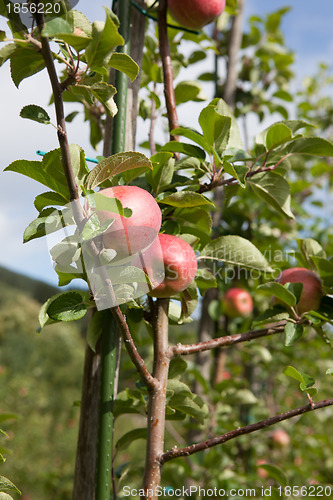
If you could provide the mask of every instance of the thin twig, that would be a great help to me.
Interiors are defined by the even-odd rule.
[[[249,331],[249,332],[216,338],[204,342],[200,342],[193,344],[184,345],[180,343],[169,348],[168,355],[171,357],[182,355],[187,355],[214,349],[218,347],[226,347],[240,343],[253,340],[258,338],[276,334],[283,332],[287,321],[282,321],[264,329]]]
[[[235,429],[226,433],[203,442],[195,444],[182,448],[173,448],[167,451],[160,456],[160,461],[161,465],[175,458],[185,457],[193,454],[224,443],[239,436],[251,433],[268,427],[285,420],[319,409],[333,405],[333,398],[321,401],[320,402],[306,405],[274,416],[258,422]]]
[[[148,389],[155,389],[159,386],[159,382],[151,375],[138,351],[130,332],[125,318],[121,311],[119,306],[111,308],[112,313],[117,323],[122,335],[126,349],[142,380]]]
[[[51,83],[53,93],[57,120],[58,138],[62,156],[62,162],[71,200],[78,200],[79,196],[78,189],[71,161],[69,147],[66,130],[66,126],[62,94],[63,90],[59,81],[55,67],[52,53],[51,51],[48,37],[41,35],[44,27],[44,15],[41,13],[36,13],[36,21],[41,37],[41,52],[44,59]],[[78,211],[77,216],[82,224],[83,219],[84,221],[83,211],[77,208]]]

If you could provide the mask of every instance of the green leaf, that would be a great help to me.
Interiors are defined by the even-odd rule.
[[[290,204],[291,203],[290,188],[286,179],[281,175],[279,173],[270,171],[271,172],[265,172],[259,173],[250,178],[247,178],[247,181],[251,186],[256,194],[267,203],[272,206],[275,210],[290,219],[294,219],[294,215],[291,211]]]
[[[198,303],[198,297],[197,288],[195,282],[187,287],[184,291],[180,293],[181,304],[182,308],[181,311],[181,315],[179,323],[183,323],[189,318],[190,318],[193,313],[197,307]]]
[[[311,238],[307,238],[305,239],[297,239],[297,243],[298,247],[306,261],[308,261],[310,257],[316,257],[325,258],[326,254],[322,247],[318,242]]]
[[[277,282],[270,282],[257,286],[257,290],[264,292],[266,294],[273,296],[277,298],[288,305],[288,306],[293,307],[296,305],[296,299],[295,295],[291,292],[283,285]]]
[[[199,145],[200,147],[209,153],[211,151],[211,147],[208,141],[201,134],[196,131],[189,128],[182,127],[178,127],[178,128],[172,130],[171,133],[175,136],[179,135],[187,138]]]
[[[52,38],[62,34],[73,34],[73,26],[66,20],[62,17],[57,17],[48,21],[45,25],[42,32],[42,36]]]
[[[64,197],[69,203],[70,197],[66,179],[61,161],[61,152],[59,148],[45,154],[41,162],[39,161],[16,160],[3,170],[16,172],[31,178],[44,185]],[[76,180],[80,186],[88,171],[83,150],[78,145],[72,144],[69,146],[72,165]]]
[[[273,149],[280,145],[291,141],[292,137],[292,133],[290,129],[283,123],[276,123],[270,127],[267,131],[266,138],[266,146],[268,150]]]
[[[44,109],[39,106],[35,105],[27,105],[22,108],[20,114],[21,117],[24,118],[36,121],[43,124],[50,124],[50,118],[48,114]]]
[[[86,180],[85,187],[88,189],[93,189],[107,180],[118,174],[137,168],[152,168],[152,165],[150,161],[144,154],[136,152],[127,152],[123,153],[118,153],[103,160],[90,172]]]
[[[210,240],[209,235],[211,231],[212,225],[212,219],[209,213],[205,209],[197,207],[190,207],[188,208],[176,208],[174,212],[174,216],[179,226],[181,233],[188,233],[194,235],[200,239],[201,246],[207,244]]]
[[[128,55],[124,53],[120,53],[116,52],[111,57],[108,63],[108,65],[115,69],[124,73],[129,77],[132,82],[135,80],[138,75],[139,71],[139,67],[135,61]]]
[[[207,98],[203,91],[201,85],[196,81],[182,81],[177,84],[175,88],[175,97],[177,105],[190,101],[201,102],[206,100]]]
[[[153,165],[152,170],[147,171],[146,175],[146,179],[153,189],[155,194],[157,195],[165,189],[169,187],[172,181],[174,173],[175,161],[172,157],[171,153],[165,152],[161,152],[151,157],[151,161]]]
[[[90,295],[86,292],[64,292],[52,300],[49,304],[47,308],[46,312],[50,319],[57,321],[74,321],[82,318],[86,314],[87,310],[87,304],[89,301]]]
[[[284,343],[286,347],[288,347],[292,345],[298,341],[302,336],[304,331],[303,325],[290,322],[288,322],[285,328],[285,341]]]
[[[168,406],[183,413],[192,417],[199,421],[200,423],[204,423],[205,418],[207,418],[208,414],[208,409],[206,405],[201,404],[200,398],[193,399],[189,396],[184,396],[184,394],[177,394],[170,399]]]
[[[325,139],[318,137],[303,137],[295,140],[288,145],[287,152],[294,154],[301,154],[319,156],[324,156],[333,157],[333,143]]]
[[[252,324],[254,327],[257,326],[264,324],[276,322],[288,319],[289,317],[289,313],[280,305],[276,305],[266,310],[255,318]]]
[[[241,187],[245,189],[246,185],[245,180],[247,175],[250,170],[250,168],[245,165],[233,165],[230,163],[224,160],[223,164],[223,168],[225,172],[233,177],[238,180]]]
[[[13,43],[11,43],[6,45],[0,49],[0,66],[2,66],[15,52],[17,48],[17,45]]]
[[[34,201],[35,208],[36,208],[38,212],[40,212],[46,207],[51,206],[55,206],[59,205],[62,206],[68,203],[68,201],[61,195],[57,193],[53,192],[46,192],[39,195],[37,195]]]
[[[304,392],[308,392],[308,388],[309,389],[315,384],[315,380],[310,376],[304,373],[299,371],[295,368],[294,367],[289,365],[283,370],[283,374],[292,378],[300,382],[300,389]]]
[[[117,451],[126,449],[133,442],[138,439],[147,439],[147,429],[146,427],[144,428],[137,428],[130,431],[125,434],[119,438],[116,444],[116,449],[119,450]]]
[[[17,419],[18,417],[18,415],[13,413],[10,413],[0,412],[0,423],[1,423],[8,420]]]
[[[168,375],[169,379],[172,379],[177,377],[185,372],[187,368],[187,363],[183,358],[179,357],[175,357],[171,359],[169,370],[169,374]]]
[[[0,500],[13,500],[13,497],[10,495],[4,492],[0,492]]]
[[[203,206],[204,205],[213,205],[213,203],[202,195],[198,193],[194,192],[186,191],[180,191],[167,196],[159,201],[161,203],[173,206],[182,208]]]
[[[73,279],[76,279],[83,278],[83,274],[81,272],[77,272],[76,268],[70,266],[64,270],[61,266],[57,266],[56,264],[55,269],[55,270],[58,276],[58,286],[60,287],[68,285]]]
[[[12,53],[10,58],[11,74],[12,79],[17,88],[22,80],[31,76],[37,73],[45,68],[45,63],[43,58],[41,54],[31,47],[32,48],[21,47],[17,46],[15,52]]]
[[[228,404],[235,405],[251,405],[256,404],[258,403],[258,399],[256,397],[253,393],[253,392],[248,389],[237,389],[233,388],[229,390],[228,390],[225,396],[225,398],[228,402]]]
[[[81,12],[75,9],[71,9],[67,14],[66,17],[71,23],[74,27],[80,30],[86,35],[91,37],[92,33],[92,24],[86,16]]]
[[[177,141],[171,141],[162,146],[161,151],[179,152],[188,156],[193,157],[199,158],[201,160],[205,160],[206,156],[206,152],[197,146]]]
[[[20,490],[7,478],[3,476],[0,476],[0,491],[6,490],[13,491],[17,492],[17,493],[21,494]]]
[[[38,317],[40,327],[37,331],[41,332],[41,329],[48,325],[55,323],[56,323],[56,321],[51,319],[48,315],[47,313],[47,309],[49,305],[52,301],[53,300],[61,294],[58,294],[48,299],[41,307]]]
[[[214,275],[207,269],[198,269],[196,274],[195,281],[198,287],[201,294],[202,296],[206,290],[210,288],[214,288],[217,287],[217,281]]]
[[[167,390],[170,394],[172,398],[175,394],[176,395],[193,396],[190,388],[184,383],[177,379],[172,378],[168,380],[167,385]]]
[[[200,255],[200,259],[206,259],[215,260],[251,269],[273,273],[274,271],[270,266],[263,254],[248,240],[236,235],[228,235],[217,238],[205,246]]]
[[[93,214],[88,220],[85,225],[81,233],[81,241],[85,242],[90,240],[101,234],[108,230],[115,220],[111,218],[101,223],[97,215]]]
[[[96,83],[88,87],[91,92],[96,99],[103,105],[107,114],[112,117],[117,113],[117,107],[113,99],[116,92],[116,88],[112,85],[104,82],[99,82],[101,83]]]
[[[107,73],[106,68],[113,52],[117,46],[121,46],[124,45],[124,39],[118,32],[118,28],[111,16],[111,11],[105,7],[106,15],[106,22],[95,21],[92,25],[92,40],[86,49],[85,53],[87,64],[90,70],[98,72]]]
[[[231,125],[231,117],[222,115],[217,111],[217,107],[212,104],[202,110],[199,117],[199,122],[203,132],[204,137],[210,145],[217,153],[221,158],[221,155],[226,148],[229,141]]]
[[[122,204],[120,200],[116,198],[111,198],[102,194],[102,192],[96,192],[98,193],[88,194],[86,198],[87,198],[90,208],[94,208],[97,211],[105,211],[112,212],[118,214],[122,216],[128,217],[132,215],[132,210],[128,208],[122,206]]]
[[[92,39],[92,37],[81,31],[80,31],[76,28],[74,28],[74,33],[70,34],[71,33],[65,33],[59,34],[58,38],[62,39],[61,40],[69,45],[79,52],[80,51],[84,49],[88,46]]]
[[[281,486],[285,487],[288,483],[287,477],[286,477],[285,473],[281,469],[274,465],[270,464],[261,464],[256,467],[261,468],[267,471],[269,476],[270,477],[276,480]]]
[[[288,102],[292,102],[293,101],[293,97],[290,93],[283,90],[277,90],[273,95],[273,96]]]
[[[63,218],[62,212],[52,207],[45,209],[41,211],[38,217],[28,225],[24,232],[23,237],[23,243],[26,243],[34,239],[39,238],[56,231],[64,227],[69,224],[66,217],[66,224]]]

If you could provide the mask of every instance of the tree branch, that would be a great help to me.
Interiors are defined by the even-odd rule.
[[[155,313],[156,315],[153,322],[154,338],[154,358],[153,375],[159,385],[148,392],[148,410],[147,414],[148,428],[148,432],[146,450],[146,457],[145,474],[143,488],[146,492],[155,492],[146,496],[151,500],[156,500],[156,487],[159,486],[161,477],[161,466],[159,460],[159,456],[163,453],[164,445],[165,419],[166,391],[170,359],[167,354],[168,352],[168,317],[169,299],[163,298],[156,301]]]
[[[310,403],[304,406],[297,408],[249,425],[235,429],[226,433],[203,442],[191,445],[180,449],[176,448],[167,451],[160,456],[160,461],[161,465],[175,458],[188,456],[193,454],[224,443],[239,436],[251,433],[268,427],[285,420],[319,409],[333,405],[333,398],[325,400],[316,403]]]
[[[242,29],[244,5],[244,0],[238,0],[238,13],[233,19],[228,46],[228,52],[227,75],[223,94],[223,98],[232,110],[235,106],[235,98],[237,87],[238,69],[237,67],[239,51],[241,47],[242,36],[243,34]]]
[[[71,201],[76,200],[79,198],[78,190],[72,165],[70,155],[67,135],[65,118],[62,95],[63,90],[59,81],[55,67],[52,53],[50,46],[48,37],[42,36],[42,32],[44,27],[44,14],[36,12],[36,19],[37,24],[41,37],[41,52],[44,59],[49,76],[52,88],[54,99],[57,122],[58,138],[62,156],[62,162],[68,186]],[[80,217],[80,221],[84,220],[83,210],[77,216]]]
[[[116,321],[123,338],[126,349],[142,380],[148,389],[155,389],[160,386],[158,380],[150,374],[143,360],[138,351],[127,324],[125,317],[121,311],[119,305],[110,309]]]
[[[174,81],[172,62],[170,54],[170,49],[167,31],[167,24],[166,20],[167,16],[167,0],[159,0],[158,20],[160,53],[163,68],[164,86],[164,90],[170,131],[178,127],[178,119],[174,89],[173,85]],[[178,139],[171,135],[171,140]]]
[[[218,338],[214,338],[204,342],[200,342],[193,344],[184,345],[180,344],[170,347],[168,355],[171,357],[182,355],[187,355],[208,350],[214,349],[218,347],[226,347],[240,343],[253,340],[258,338],[276,334],[283,332],[287,321],[281,321],[267,328],[255,330],[240,334],[236,334],[228,336],[223,336]]]

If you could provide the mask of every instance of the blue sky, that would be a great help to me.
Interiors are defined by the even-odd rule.
[[[47,108],[50,92],[50,86],[45,71],[29,79],[23,81],[18,91],[11,81],[8,62],[0,70],[1,93],[0,100],[0,113],[2,121],[1,134],[0,191],[0,233],[1,237],[0,264],[18,272],[56,284],[58,279],[51,266],[46,243],[42,238],[23,245],[22,236],[25,227],[38,215],[32,203],[36,195],[44,191],[43,187],[26,178],[10,172],[3,173],[3,168],[16,159],[22,158],[34,160],[39,159],[35,154],[36,149],[49,150],[58,147],[56,134],[53,127],[45,126],[19,118],[19,112],[24,105],[33,103]],[[288,1],[274,0],[246,0],[245,23],[249,16],[254,14],[261,15],[289,5],[293,8],[284,18],[283,29],[288,46],[296,52],[295,73],[299,82],[306,75],[314,73],[319,62],[332,63],[333,45],[333,0],[320,0],[315,3],[309,0],[292,0]],[[68,128],[70,142],[79,144],[85,149],[87,156],[94,156],[101,151],[95,152],[89,144],[87,127],[82,121],[76,120]],[[108,4],[99,0],[92,2],[88,0],[81,0],[76,8],[86,14],[90,20],[104,20],[103,6]],[[194,115],[200,108],[192,105],[184,110],[182,116],[189,126],[198,119]],[[140,126],[141,132],[140,140],[145,139],[146,130],[144,126]],[[6,29],[4,19],[0,19],[0,29]],[[53,116],[53,109],[49,106],[48,113]],[[68,113],[73,108],[67,108]]]

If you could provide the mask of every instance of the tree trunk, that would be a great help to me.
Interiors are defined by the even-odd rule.
[[[96,447],[98,432],[99,398],[100,376],[100,353],[94,353],[87,344],[86,348],[83,379],[80,420],[75,470],[73,500],[90,500],[94,499],[95,485],[96,455]]]

